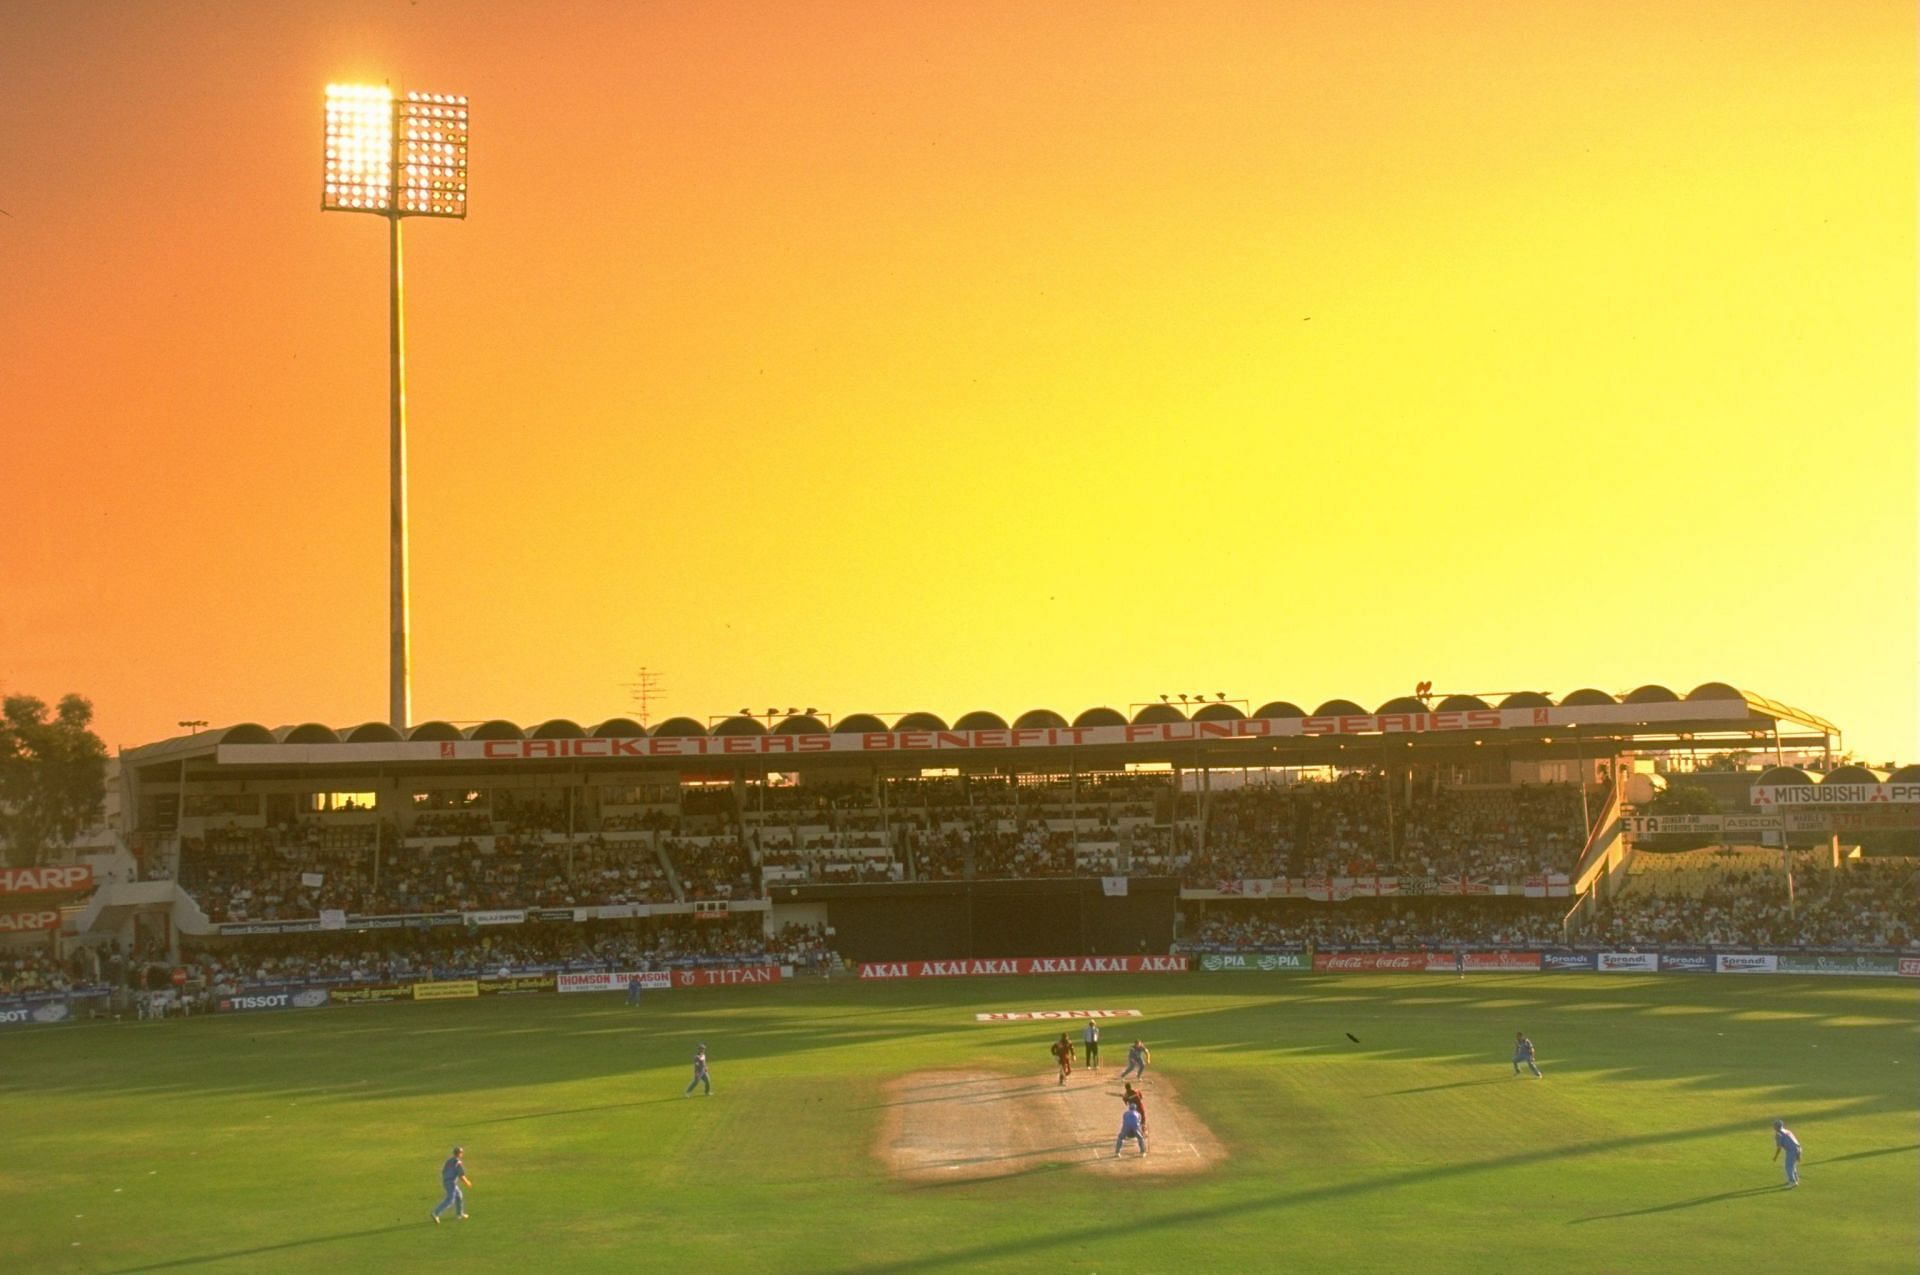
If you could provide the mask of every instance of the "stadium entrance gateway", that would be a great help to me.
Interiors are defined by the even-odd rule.
[[[836,948],[856,962],[1147,957],[1170,950],[1177,913],[1260,898],[1324,901],[1429,896],[1544,898],[1605,888],[1605,863],[1628,849],[1617,828],[1626,779],[1664,753],[1775,746],[1829,750],[1838,731],[1819,717],[1716,682],[1683,694],[1648,685],[1626,694],[1404,696],[1375,708],[1333,699],[1310,711],[1283,701],[1093,708],[1072,717],[1039,708],[1010,721],[979,711],[948,722],[925,712],[900,717],[797,715],[771,724],[743,716],[642,725],[620,718],[589,727],[557,718],[528,728],[512,723],[265,727],[248,723],[136,748],[123,755],[123,803],[150,879],[103,889],[63,919],[68,939],[130,932],[136,924],[175,948],[180,935],[242,941],[248,933],[480,925],[490,934],[526,924],[588,925],[690,915],[832,926]],[[1212,805],[1228,790],[1312,772],[1365,772],[1374,775],[1387,836],[1429,786],[1504,791],[1555,783],[1577,793],[1590,843],[1567,879],[1400,876],[1194,879],[1186,864],[1210,851]],[[354,910],[338,895],[325,863],[346,864],[378,894],[392,877],[461,845],[484,857],[510,845],[546,856],[577,901],[564,908],[508,899],[479,913]],[[313,914],[261,917],[240,893],[210,914],[201,859],[213,848],[313,861],[299,882]],[[1062,869],[1038,878],[967,852],[943,865],[955,809],[1018,837],[1039,828]],[[590,899],[575,874],[589,850],[623,856],[663,883],[646,903]],[[724,843],[745,848],[747,889],[703,910],[696,862]]]

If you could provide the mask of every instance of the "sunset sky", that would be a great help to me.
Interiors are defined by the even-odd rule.
[[[653,715],[809,705],[835,713],[1125,705],[1176,692],[1375,704],[1429,679],[1446,692],[1729,682],[1829,716],[1868,760],[1916,759],[1916,29],[1911,0],[1483,0],[1479,3],[741,3],[151,2],[0,5],[0,688],[92,697],[109,747],[175,735],[177,720],[358,723],[386,714],[386,248],[380,219],[319,211],[323,87],[354,80],[471,97],[471,217],[407,224],[416,718],[598,721],[632,711],[625,685],[646,665],[667,690]]]

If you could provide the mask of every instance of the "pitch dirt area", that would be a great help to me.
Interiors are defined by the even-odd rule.
[[[1108,1174],[1169,1176],[1202,1173],[1224,1157],[1220,1142],[1180,1100],[1175,1085],[1157,1074],[1137,1084],[1145,1096],[1149,1153],[1143,1157],[1131,1140],[1119,1159],[1113,1153],[1123,1113],[1118,1068],[1099,1072],[1076,1071],[1063,1087],[1052,1072],[1013,1076],[983,1071],[949,1070],[919,1072],[894,1080],[886,1089],[886,1111],[875,1151],[896,1175],[911,1182],[945,1182],[1013,1176],[1050,1165],[1065,1165]]]

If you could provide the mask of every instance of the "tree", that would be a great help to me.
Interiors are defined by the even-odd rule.
[[[105,795],[106,748],[90,727],[93,714],[91,701],[75,693],[62,697],[50,721],[47,704],[33,696],[17,695],[0,699],[0,836],[8,862],[21,866],[37,864],[50,848],[68,843],[99,818]]]

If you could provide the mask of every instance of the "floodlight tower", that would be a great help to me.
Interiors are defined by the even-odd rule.
[[[408,216],[465,219],[467,205],[468,105],[464,96],[408,92],[402,98],[386,87],[334,85],[326,89],[323,211],[361,212],[381,216],[389,222],[390,412],[390,720],[397,729],[406,730],[410,716],[410,647],[408,621],[408,543],[402,245],[401,221]]]

